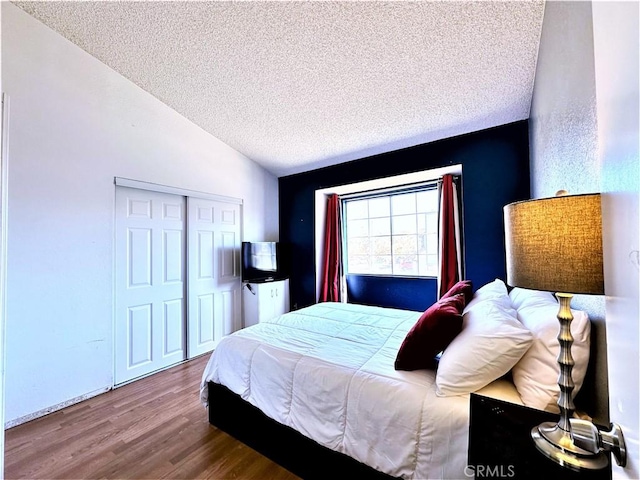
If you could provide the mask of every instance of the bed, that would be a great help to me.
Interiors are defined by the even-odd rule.
[[[394,367],[399,350],[426,313],[387,308],[341,303],[319,303],[238,331],[222,340],[211,356],[203,374],[200,390],[201,401],[209,410],[209,420],[254,447],[305,478],[310,478],[320,464],[327,473],[328,463],[336,461],[339,469],[361,465],[365,475],[407,479],[428,478],[465,478],[469,422],[469,393],[473,391],[515,403],[523,403],[515,383],[504,376],[532,345],[534,335],[515,318],[516,312],[509,303],[510,324],[506,330],[495,322],[497,301],[493,290],[499,291],[502,300],[510,301],[503,283],[498,287],[480,289],[470,302],[465,302],[464,319],[461,330],[440,356],[438,369],[398,370]],[[309,445],[301,462],[298,447]],[[278,445],[279,453],[268,455]],[[480,354],[483,360],[472,360]],[[306,470],[311,462],[317,465]]]

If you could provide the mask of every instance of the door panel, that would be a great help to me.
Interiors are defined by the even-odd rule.
[[[179,230],[165,230],[163,233],[163,251],[164,263],[163,267],[164,275],[164,284],[182,282],[184,250],[183,239],[183,232]]]
[[[151,200],[130,198],[127,203],[128,217],[130,218],[134,218],[151,219]]]
[[[120,384],[184,360],[186,355],[185,340],[184,276],[185,200],[180,196],[116,186],[116,236],[115,383]]]
[[[214,263],[213,254],[215,246],[214,241],[214,231],[207,231],[197,230],[198,240],[198,244],[197,259],[199,270],[198,280],[204,281],[209,280],[214,281]]]
[[[128,260],[128,275],[130,288],[136,287],[151,286],[151,229],[131,228],[128,231],[128,243],[126,247],[126,251]]]
[[[240,205],[190,197],[187,199],[188,221],[188,303],[189,303],[187,324],[188,340],[188,354],[189,358],[211,351],[222,337],[240,328],[241,317],[240,296],[241,281],[239,269],[240,239]]]
[[[238,278],[237,265],[237,250],[238,240],[235,232],[221,231],[220,268],[219,276],[220,280],[228,280],[233,282]]]
[[[164,327],[165,331],[164,340],[164,347],[163,356],[166,357],[184,351],[184,315],[183,298],[173,300],[164,302]]]
[[[152,338],[152,305],[148,304],[128,308],[127,340],[129,355],[128,365],[131,367],[137,367],[151,362]],[[135,341],[130,341],[130,339],[135,339]]]
[[[198,298],[198,305],[197,318],[198,344],[200,345],[214,342],[213,319],[214,321],[214,293],[201,295]]]

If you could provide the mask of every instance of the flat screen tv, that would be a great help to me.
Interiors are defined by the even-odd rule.
[[[263,282],[281,279],[286,277],[284,270],[284,259],[282,255],[282,247],[279,242],[242,242],[242,282]]]

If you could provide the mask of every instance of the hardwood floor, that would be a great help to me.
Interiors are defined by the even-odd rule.
[[[32,421],[5,431],[5,479],[111,479],[192,479],[199,478],[222,479],[290,480],[299,478],[290,472],[208,423],[206,410],[199,401],[199,383],[209,356],[206,355]]]

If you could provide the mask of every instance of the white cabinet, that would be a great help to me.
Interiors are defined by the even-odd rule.
[[[244,327],[247,327],[275,317],[289,311],[289,279],[259,283],[247,283],[243,285]]]

